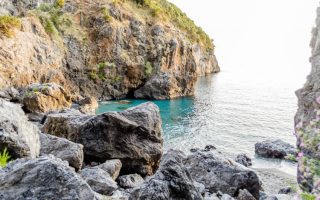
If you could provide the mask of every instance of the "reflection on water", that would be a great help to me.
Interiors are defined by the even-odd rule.
[[[236,74],[224,72],[216,75],[200,78],[196,87],[196,93],[194,97],[187,97],[174,100],[156,101],[152,101],[159,106],[163,122],[165,149],[173,148],[182,150],[187,152],[192,148],[202,148],[208,144],[213,144],[221,151],[231,156],[241,153],[245,153],[254,158],[254,144],[265,139],[281,139],[292,144],[296,141],[292,134],[293,128],[293,119],[296,108],[296,98],[294,95],[295,86],[289,84],[269,82],[260,82],[258,79],[253,82]],[[102,103],[99,108],[98,113],[109,111],[120,111],[145,102],[145,100],[139,100],[129,99],[130,102],[122,103],[118,101],[114,101]],[[286,162],[272,161],[267,161],[260,159],[254,159],[255,167],[266,168],[268,167],[277,168],[295,175],[294,165]]]

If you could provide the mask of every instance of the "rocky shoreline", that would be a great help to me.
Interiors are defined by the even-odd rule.
[[[82,104],[74,105],[60,101],[57,105],[55,96],[61,97],[65,95],[62,99],[68,99],[62,88],[57,86],[53,87],[49,84],[46,88],[26,95],[31,87],[27,87],[25,91],[19,92],[12,88],[1,93],[0,104],[1,125],[0,134],[1,150],[6,147],[12,159],[5,168],[0,170],[0,199],[9,199],[33,198],[42,199],[133,199],[240,199],[289,199],[295,196],[294,190],[288,194],[266,193],[264,192],[278,192],[269,188],[274,180],[285,176],[279,174],[275,175],[267,170],[257,170],[250,168],[251,159],[243,154],[238,155],[235,161],[224,155],[212,145],[207,146],[203,149],[192,149],[189,155],[173,149],[163,153],[163,145],[161,119],[158,107],[152,103],[145,103],[121,112],[109,112],[98,115],[86,114],[81,111],[83,105],[95,107],[96,103],[93,98],[81,100]],[[269,145],[262,145],[264,150],[274,153],[270,157],[288,149],[287,144],[280,145],[278,140]],[[284,187],[284,181],[293,179],[286,177],[278,183]],[[42,105],[47,105],[44,112],[38,112]],[[32,104],[24,99],[37,99]],[[269,140],[260,144],[270,144]]]

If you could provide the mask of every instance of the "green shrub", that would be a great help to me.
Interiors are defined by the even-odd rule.
[[[7,149],[6,147],[2,153],[0,151],[0,168],[2,168],[6,166],[7,164],[7,163],[11,157],[8,152]]]
[[[146,77],[150,77],[153,71],[153,68],[150,62],[146,62],[145,67],[145,73]]]
[[[49,19],[45,19],[44,22],[45,20],[44,24],[45,22],[44,27],[45,31],[50,35],[53,35],[57,33],[57,30],[55,26],[51,20]]]
[[[176,25],[181,29],[187,33],[187,36],[190,41],[200,43],[204,48],[214,50],[214,46],[209,36],[204,32],[202,28],[195,25],[194,21],[193,21],[175,5],[171,3],[166,0],[132,0],[135,2],[145,8],[149,9],[154,17],[158,17],[163,19],[164,20],[168,20],[170,21]]]
[[[301,194],[302,199],[305,200],[316,200],[316,196],[312,194],[308,193],[305,193],[305,192]]]
[[[14,36],[14,32],[13,29],[16,28],[20,28],[21,26],[21,20],[19,18],[11,16],[0,16],[0,36],[3,35],[7,37],[11,37]]]
[[[56,0],[55,3],[55,7],[59,8],[63,8],[65,4],[65,0]]]
[[[103,7],[102,10],[103,17],[106,22],[110,22],[112,20],[112,16],[111,16],[109,11],[107,7]]]

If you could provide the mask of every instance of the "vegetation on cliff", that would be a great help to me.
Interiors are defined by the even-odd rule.
[[[15,34],[14,33],[13,29],[16,28],[20,28],[21,24],[21,20],[19,18],[11,16],[0,16],[0,36],[3,35],[7,37],[11,37]]]
[[[190,41],[193,42],[199,43],[206,48],[210,49],[214,49],[214,46],[209,36],[204,32],[202,28],[196,25],[193,20],[192,20],[176,6],[166,0],[133,0],[138,4],[142,6],[142,7],[150,9],[152,15],[161,19],[162,20],[167,20],[173,23],[181,29],[187,33],[187,36]]]
[[[7,148],[6,148],[2,151],[4,152],[0,152],[0,168],[4,167],[8,164],[7,163],[11,157],[10,156],[7,150]]]

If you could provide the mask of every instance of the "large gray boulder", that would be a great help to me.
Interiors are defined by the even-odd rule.
[[[126,174],[134,173],[138,173],[142,175],[153,175],[159,165],[163,150],[163,144],[161,124],[162,124],[159,109],[154,103],[145,103],[135,107],[131,108],[122,112],[109,112],[96,116],[92,117],[77,113],[61,113],[48,115],[43,130],[46,133],[66,138],[74,142],[79,143],[84,145],[85,161],[90,162],[94,161],[99,162],[104,162],[111,159],[120,159],[122,162],[122,172]]]
[[[228,194],[235,197],[241,189],[245,189],[249,191],[255,198],[259,199],[259,191],[261,187],[259,179],[257,175],[254,171],[228,159],[223,156],[223,155],[216,151],[206,152],[197,151],[193,154],[191,154],[184,160],[184,164],[185,164],[193,179],[198,182],[203,184],[210,193],[215,193],[219,191],[223,193]]]
[[[171,199],[173,200],[178,199],[195,200],[199,200],[203,199],[202,195],[197,189],[194,182],[191,177],[186,167],[184,166],[183,161],[185,156],[182,152],[178,151],[171,150],[163,156],[159,170],[157,171],[155,175],[151,177],[138,188],[133,191],[130,196],[130,200],[144,199],[153,200],[164,200]]]
[[[0,199],[12,200],[23,199],[75,199],[82,200],[80,199],[92,200],[96,199],[95,194],[87,183],[68,166],[68,164],[52,156],[44,156],[39,158],[30,160],[26,159],[20,159],[10,163],[7,167],[0,171]]]
[[[83,145],[75,143],[72,142],[66,139],[46,134],[41,133],[40,135],[41,147],[40,151],[41,155],[47,155],[51,154],[55,156],[56,157],[68,162],[70,166],[74,167],[77,170],[81,169],[83,162],[84,157],[83,150]]]
[[[100,194],[107,195],[111,195],[118,187],[116,182],[112,179],[108,173],[103,170],[99,168],[86,168],[80,171],[81,176],[90,186],[94,191]]]
[[[14,104],[1,99],[0,100],[0,151],[2,152],[4,148],[7,148],[10,155],[12,159],[26,157],[35,158],[39,156],[40,146],[39,133],[39,129],[33,124],[29,122],[20,105]]]
[[[297,151],[296,151],[295,147],[291,145],[288,143],[284,142],[281,140],[267,140],[265,141],[259,142],[255,144],[255,153],[260,156],[268,158],[276,158],[283,159],[290,155],[295,156]]]

